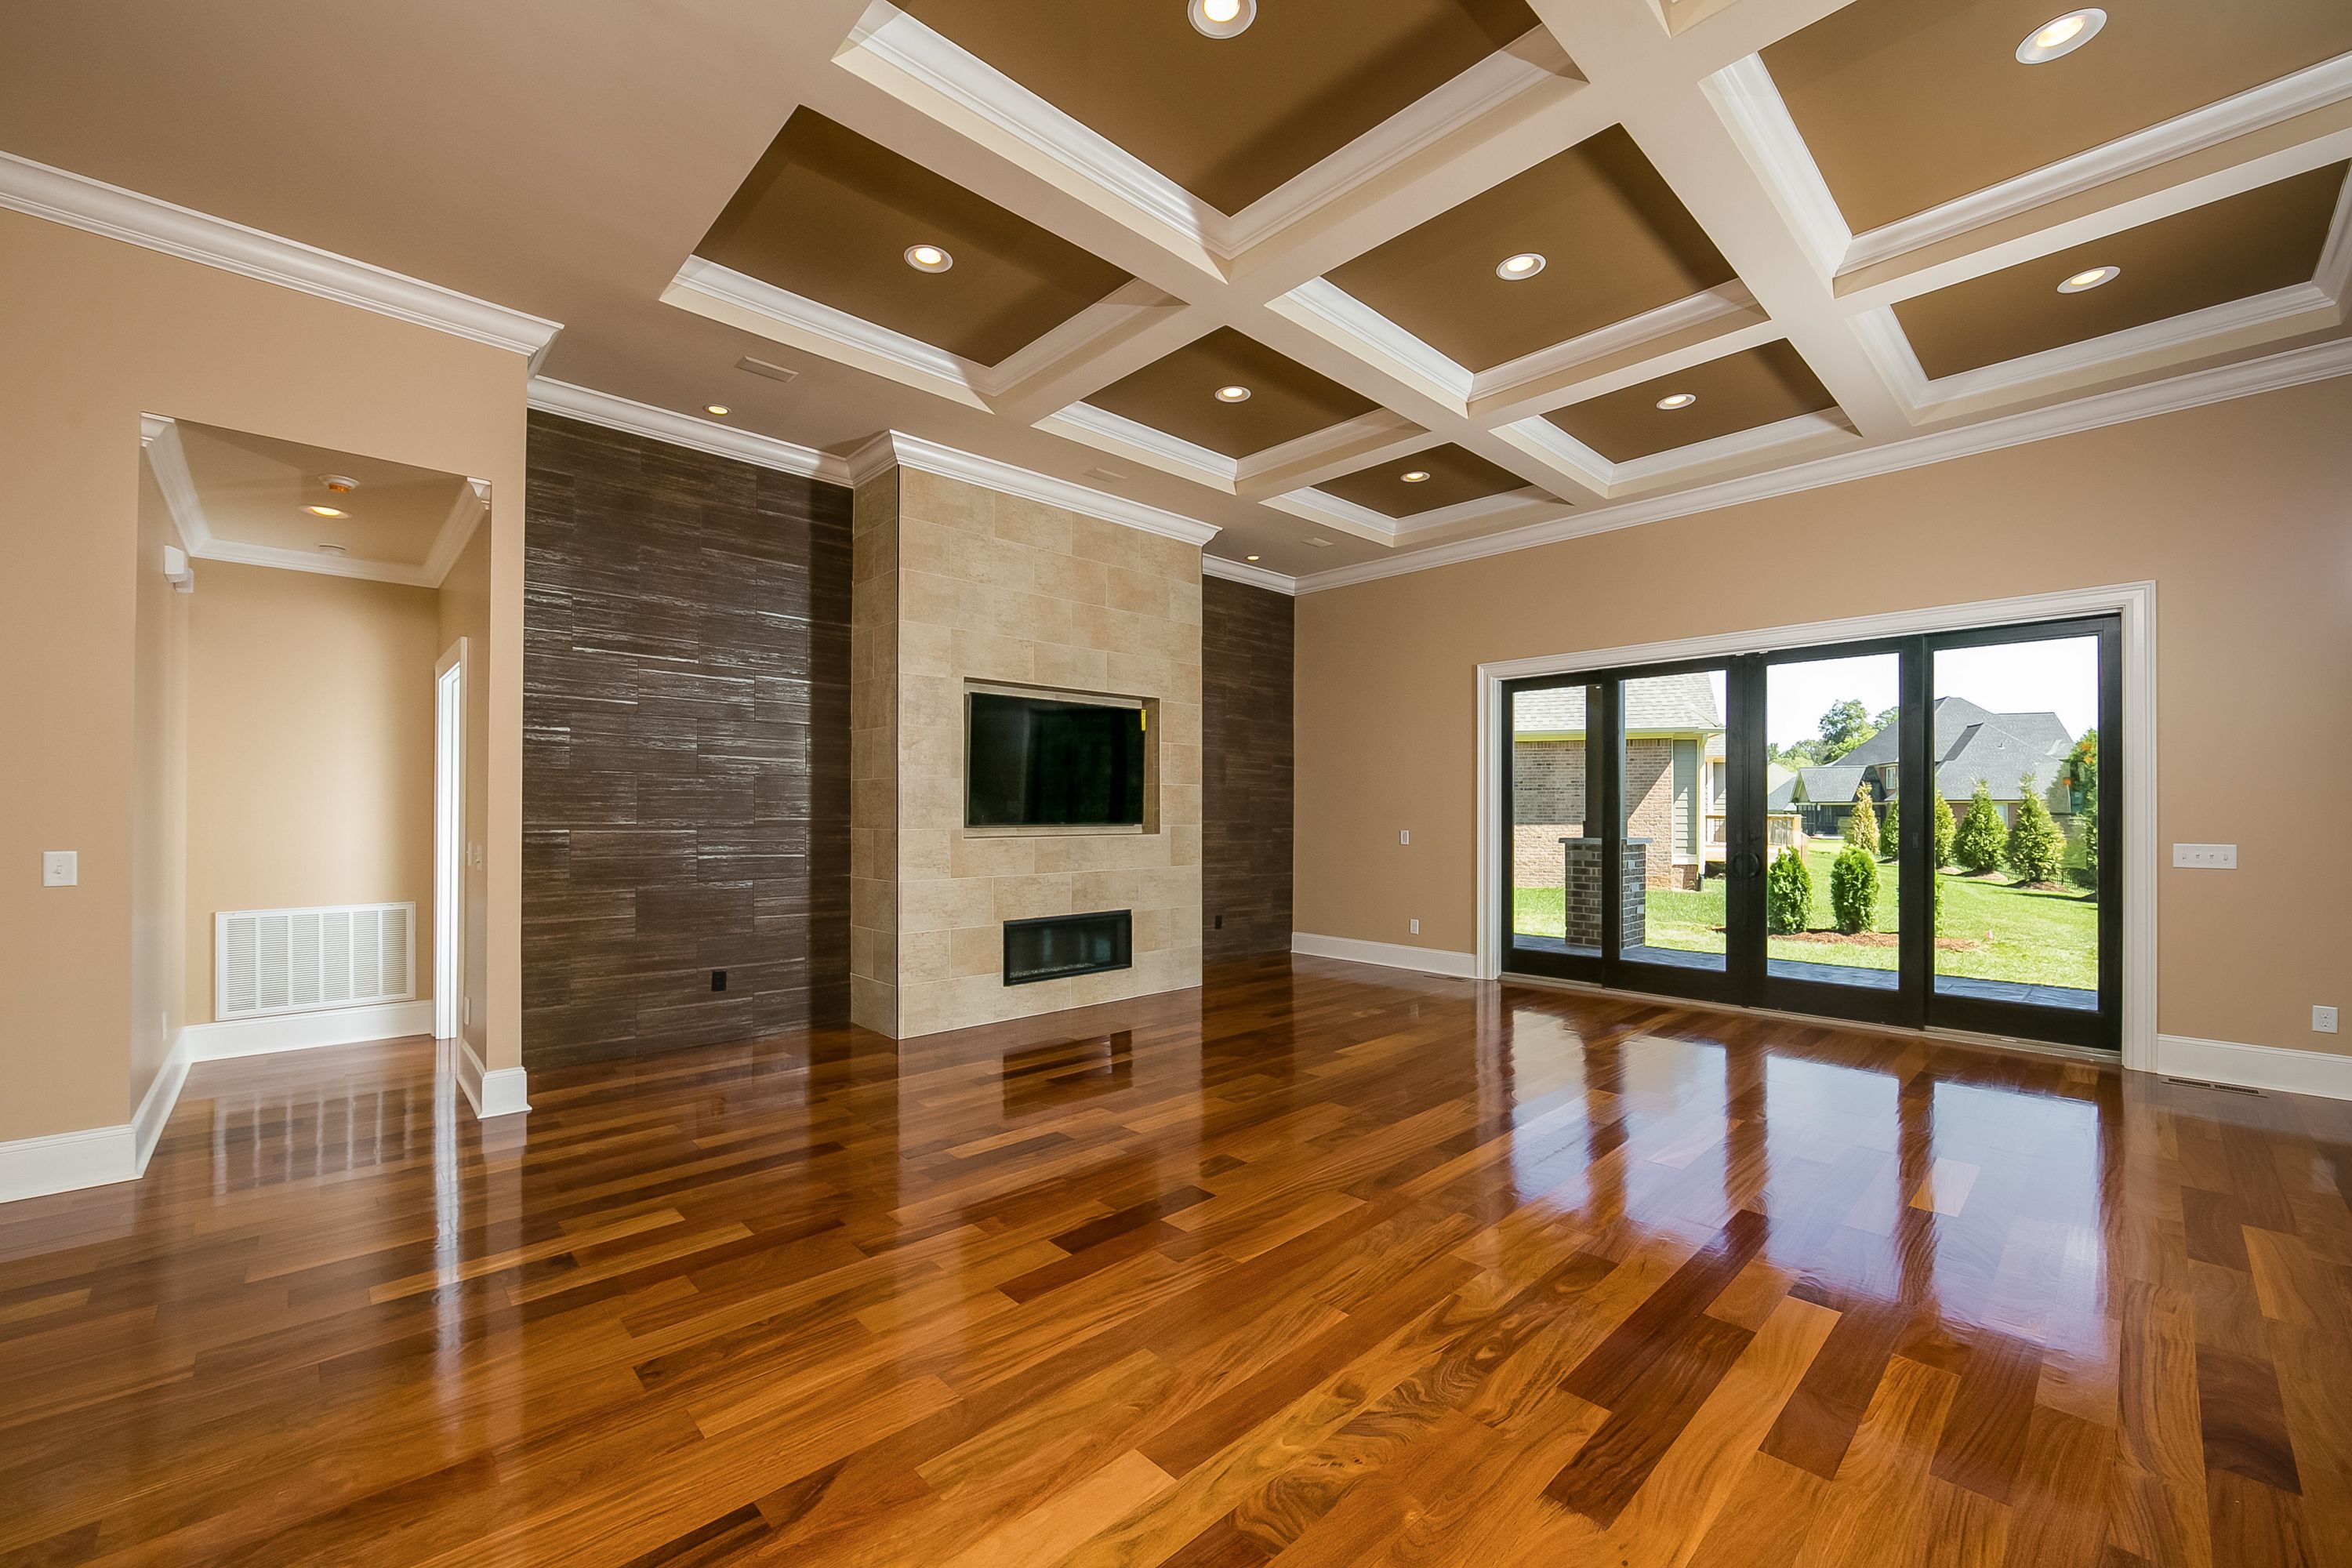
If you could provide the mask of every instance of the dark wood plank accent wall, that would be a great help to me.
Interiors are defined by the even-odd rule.
[[[1284,595],[1204,575],[1202,623],[1203,709],[1202,729],[1203,961],[1288,951],[1292,929],[1294,600]]]
[[[525,691],[524,1059],[531,1067],[645,1054],[846,1017],[848,962],[850,489],[533,412],[529,420]]]

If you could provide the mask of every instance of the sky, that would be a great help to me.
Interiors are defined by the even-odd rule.
[[[2096,641],[2087,637],[1946,650],[1937,656],[1931,687],[1936,697],[1959,696],[1995,712],[2053,710],[2075,736],[2096,724]],[[1784,747],[1818,736],[1820,717],[1837,700],[1856,697],[1872,715],[1897,703],[1897,659],[1891,654],[1769,666],[1766,732],[1770,742]]]

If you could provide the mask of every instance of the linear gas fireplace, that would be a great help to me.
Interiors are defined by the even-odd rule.
[[[1129,910],[1006,921],[1003,926],[1003,984],[1013,985],[1132,967],[1132,913]]]

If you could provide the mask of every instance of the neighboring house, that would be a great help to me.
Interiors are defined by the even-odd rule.
[[[1706,807],[1721,795],[1723,723],[1709,675],[1700,674],[1642,679],[1626,684],[1624,785],[1628,839],[1645,839],[1643,881],[1651,888],[1696,888],[1702,872]],[[1514,701],[1515,881],[1520,887],[1559,887],[1564,881],[1564,855],[1559,839],[1585,836],[1588,795],[1584,686],[1519,692]]]
[[[1933,749],[1936,789],[1949,802],[1956,817],[1966,814],[1978,782],[1986,784],[2005,824],[2012,823],[2028,778],[2061,823],[2073,810],[2064,766],[2075,740],[2054,712],[1995,713],[1962,698],[1946,697],[1933,706]],[[1890,725],[1831,763],[1776,773],[1767,811],[1796,811],[1811,835],[1842,837],[1862,785],[1868,784],[1875,808],[1899,797],[1899,729]]]

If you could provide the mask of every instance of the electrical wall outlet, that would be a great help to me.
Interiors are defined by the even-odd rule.
[[[1409,846],[1411,841],[1410,830],[1404,830],[1401,829],[1399,833],[1399,842],[1401,846]]]
[[[2312,1026],[2315,1032],[2335,1034],[2338,1032],[2338,1009],[2333,1005],[2314,1005],[2312,1012]]]
[[[2233,844],[2186,844],[2177,843],[2173,845],[2172,865],[2177,868],[2237,868],[2237,847]]]
[[[78,885],[78,851],[45,851],[43,855],[43,886],[47,887],[68,887]]]
[[[1420,923],[1418,919],[1411,919],[1409,922],[1409,931],[1411,934],[1420,934]]]

